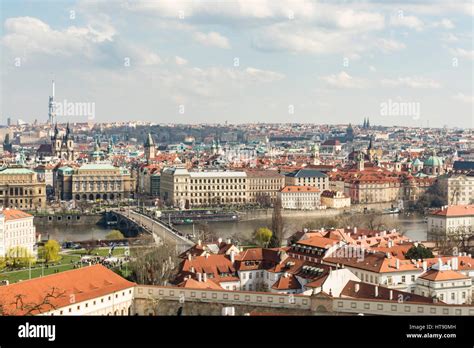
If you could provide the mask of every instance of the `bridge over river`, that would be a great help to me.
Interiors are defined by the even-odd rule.
[[[176,245],[177,251],[180,253],[188,249],[196,243],[189,239],[184,234],[172,226],[164,222],[140,213],[129,208],[122,208],[121,210],[115,209],[107,213],[110,214],[109,218],[116,219],[118,228],[125,229],[129,231],[134,231],[138,232],[142,230],[152,235],[157,245],[160,245],[164,242],[168,244]]]

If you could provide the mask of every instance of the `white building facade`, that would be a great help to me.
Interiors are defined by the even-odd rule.
[[[31,215],[22,211],[14,209],[6,209],[1,211],[0,212],[0,257],[4,257],[11,253],[15,253],[16,256],[30,257],[35,255],[36,231],[33,221],[34,217]],[[26,255],[16,255],[19,252],[24,253],[25,251]]]

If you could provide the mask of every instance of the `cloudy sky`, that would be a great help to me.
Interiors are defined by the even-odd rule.
[[[369,116],[372,124],[391,125],[473,127],[473,4],[471,0],[349,1],[262,0],[192,1],[160,0],[65,1],[61,0],[2,0],[0,37],[1,53],[1,96],[0,123],[5,123],[6,118],[46,121],[52,77],[56,82],[56,101],[94,104],[97,123],[115,120],[145,120],[160,123],[273,122],[360,123]]]

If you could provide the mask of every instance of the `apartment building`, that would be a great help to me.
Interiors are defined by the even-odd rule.
[[[441,189],[447,201],[447,205],[465,205],[474,203],[474,173],[471,172],[466,174],[459,174],[451,173],[438,177],[438,181]]]
[[[331,190],[327,190],[322,192],[321,197],[321,205],[328,207],[326,208],[342,209],[340,208],[350,207],[351,203],[351,201],[350,197],[347,197],[344,193],[340,191]]]
[[[280,196],[283,209],[300,210],[314,210],[320,208],[321,198],[321,194],[320,190],[316,187],[312,186],[285,186],[280,192]]]
[[[14,208],[23,210],[32,209],[38,209],[45,208],[46,204],[46,185],[44,181],[39,181],[36,172],[18,165],[13,165],[0,170],[0,206]]]
[[[6,208],[8,209],[0,210],[0,259],[8,255],[13,256],[35,256],[36,230],[33,221],[34,217],[27,213],[19,210]],[[17,255],[18,252],[27,253],[27,255]]]
[[[242,171],[189,171],[185,168],[172,167],[163,169],[161,174],[160,187],[160,198],[167,204],[179,207],[183,209],[194,206],[229,205],[242,205],[247,203],[247,194],[248,186],[246,173]]]
[[[247,171],[230,171],[225,170],[207,171],[189,171],[185,168],[175,167],[170,167],[163,170],[161,174],[160,183],[160,197],[165,203],[183,208],[199,206],[241,205],[250,204],[269,204],[274,203],[277,197],[278,193],[284,185],[284,177],[276,171],[255,171],[251,170]]]
[[[285,184],[285,176],[279,173],[275,170],[246,170],[247,180],[247,184],[248,198],[247,202],[251,204],[260,203],[264,205],[271,204],[276,201],[278,194]]]
[[[329,177],[324,173],[320,171],[311,169],[301,169],[292,172],[285,175],[285,186],[310,186],[317,187],[321,192],[329,188]]]
[[[438,234],[444,236],[455,233],[472,233],[474,229],[474,205],[456,205],[452,206],[445,206],[438,210],[428,215],[428,232],[432,234]]]
[[[130,198],[135,190],[135,180],[131,175],[128,169],[116,167],[107,163],[93,163],[89,164],[85,164],[78,168],[67,167],[60,167],[57,171],[55,186],[55,192],[59,199],[64,200],[86,201],[103,200],[113,201]]]

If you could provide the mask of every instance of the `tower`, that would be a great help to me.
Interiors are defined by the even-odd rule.
[[[148,135],[144,145],[145,151],[145,155],[147,162],[150,162],[150,160],[155,158],[156,157],[156,153],[155,144],[152,137],[150,133],[148,133]]]
[[[357,158],[357,166],[359,171],[363,171],[364,169],[364,154],[361,152],[359,152]]]
[[[55,104],[54,97],[55,99],[55,83],[53,79],[52,81],[52,94],[53,95],[49,96],[49,106],[48,119],[48,123],[51,127],[56,123]]]
[[[10,134],[8,133],[6,133],[3,143],[3,151],[12,153],[12,145],[10,141]]]
[[[55,124],[53,134],[51,138],[52,142],[53,150],[53,152],[55,156],[59,156],[62,144],[62,142],[60,138],[59,137],[59,131],[57,125],[58,124]]]
[[[354,131],[352,126],[350,122],[346,130],[346,140],[349,141],[353,141],[354,137]]]

